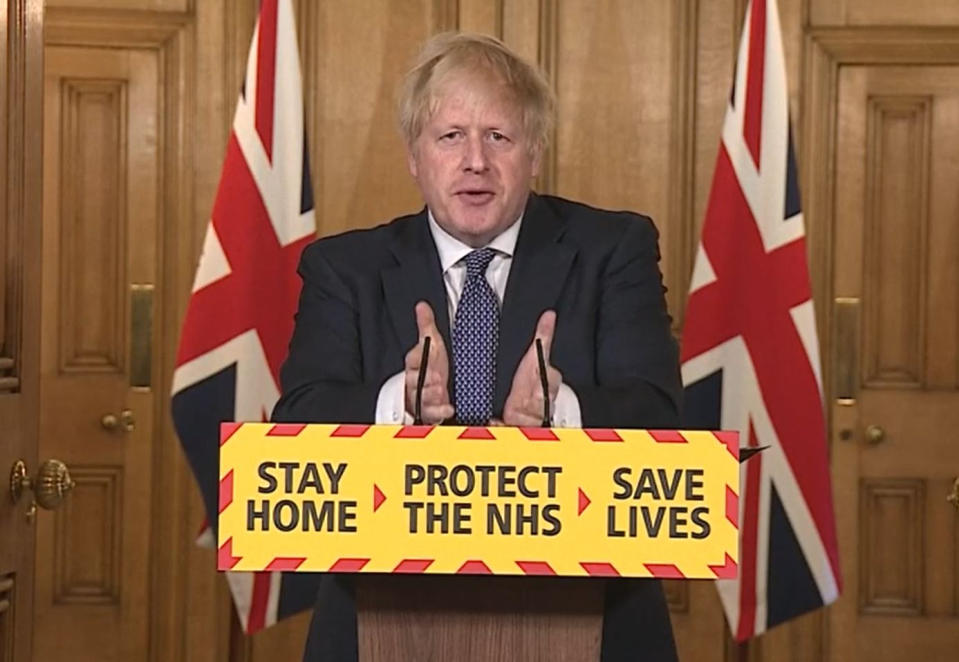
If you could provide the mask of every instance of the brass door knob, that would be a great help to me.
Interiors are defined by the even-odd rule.
[[[877,425],[869,425],[865,430],[865,437],[867,442],[873,445],[877,445],[884,441],[885,437],[885,432],[883,428]]]
[[[953,489],[951,494],[947,496],[947,501],[952,503],[958,512],[959,510],[959,478],[956,479],[953,485]]]
[[[27,513],[30,518],[38,505],[46,510],[52,510],[59,507],[69,492],[76,486],[69,473],[67,465],[57,459],[50,459],[43,462],[35,478],[31,479],[27,472],[27,468],[22,459],[15,462],[12,468],[10,478],[10,493],[13,503],[17,504],[26,491],[32,491],[32,497]]]
[[[104,414],[100,420],[101,426],[108,431],[114,431],[120,429],[126,432],[131,432],[135,430],[135,417],[131,409],[123,409],[118,416],[111,413]]]

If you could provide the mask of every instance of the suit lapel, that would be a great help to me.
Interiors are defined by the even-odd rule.
[[[382,271],[381,276],[387,306],[402,352],[406,352],[418,342],[414,307],[417,302],[427,300],[431,306],[439,329],[448,352],[450,351],[450,327],[447,302],[438,255],[428,225],[426,210],[410,221],[393,242],[391,249],[397,264]]]
[[[531,194],[525,212],[509,274],[501,316],[494,407],[495,416],[501,416],[517,365],[532,341],[537,321],[544,311],[555,307],[563,288],[575,255],[574,249],[559,242],[565,228],[565,221],[557,215],[535,194]]]

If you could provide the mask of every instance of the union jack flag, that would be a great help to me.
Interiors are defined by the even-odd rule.
[[[842,589],[828,466],[820,360],[789,116],[784,60],[776,0],[753,0],[748,7],[709,200],[694,268],[681,347],[682,375],[686,390],[686,426],[738,430],[748,445],[770,447],[744,463],[740,501],[741,542],[739,579],[716,582],[727,618],[736,640],[746,640],[786,620],[834,601]]]
[[[173,422],[203,496],[208,522],[216,522],[218,511],[218,458],[220,421],[266,421],[279,397],[279,368],[287,353],[300,286],[296,270],[301,251],[315,236],[314,209],[306,144],[300,69],[291,0],[263,0],[249,53],[242,92],[237,105],[220,180],[180,338],[172,389]],[[284,617],[313,605],[319,580],[313,575],[285,576],[275,573],[226,573],[242,627],[250,634]],[[200,538],[212,544],[213,534],[206,529]]]

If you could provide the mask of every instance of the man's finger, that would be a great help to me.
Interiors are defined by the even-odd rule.
[[[540,316],[534,336],[542,341],[544,358],[547,364],[549,364],[551,347],[555,330],[556,314],[554,310],[547,310]],[[535,345],[535,339],[533,344]]]
[[[423,408],[423,418],[424,422],[435,423],[440,423],[451,418],[454,414],[454,409],[452,405],[446,404],[445,405],[425,406]]]
[[[533,415],[523,411],[517,410],[516,411],[504,412],[504,420],[506,425],[518,427],[539,427],[542,423],[542,411],[537,415]]]
[[[430,305],[424,301],[419,301],[415,307],[415,314],[417,326],[418,336],[420,343],[427,335],[432,337],[431,345],[437,341],[438,332],[436,326],[434,314]]]
[[[441,375],[439,371],[429,367],[423,382],[424,388],[435,386],[441,386],[445,388],[447,384],[445,377]],[[419,371],[415,369],[405,371],[405,383],[408,388],[415,389],[419,382]]]

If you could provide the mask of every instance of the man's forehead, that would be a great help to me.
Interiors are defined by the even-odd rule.
[[[429,114],[431,118],[439,111],[473,110],[478,107],[518,117],[523,112],[514,93],[505,82],[483,77],[462,75],[455,78],[451,77],[436,86],[433,91],[429,106]]]

